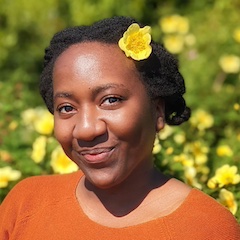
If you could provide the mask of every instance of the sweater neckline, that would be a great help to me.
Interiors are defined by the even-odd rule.
[[[76,194],[77,187],[79,182],[84,175],[82,172],[79,176],[79,173],[74,185],[74,187],[72,192],[72,196],[74,207],[74,208],[78,209],[77,213],[79,217],[84,218],[84,222],[87,222],[93,228],[99,228],[116,230],[117,229],[123,230],[124,229],[139,228],[145,227],[149,225],[154,225],[158,223],[160,222],[158,221],[164,222],[168,221],[168,220],[173,218],[181,212],[187,211],[188,205],[188,204],[195,195],[199,193],[199,190],[195,188],[192,188],[184,200],[179,206],[179,207],[169,214],[149,221],[144,222],[139,224],[122,227],[116,228],[118,227],[112,227],[101,224],[94,221],[87,216],[84,212],[82,208],[77,199]]]

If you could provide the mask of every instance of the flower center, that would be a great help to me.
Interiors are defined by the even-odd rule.
[[[128,42],[126,46],[127,49],[131,51],[131,50],[135,52],[136,53],[138,53],[144,50],[145,50],[145,43],[143,39],[143,35],[140,33],[136,33],[132,35],[131,35],[128,40]]]

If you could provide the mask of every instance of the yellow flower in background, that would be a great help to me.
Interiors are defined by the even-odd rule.
[[[161,151],[162,147],[161,146],[158,138],[156,137],[154,142],[154,146],[152,152],[153,154],[157,154]]]
[[[205,129],[210,128],[212,127],[214,123],[214,119],[212,115],[205,111],[205,110],[200,109],[196,111],[195,111],[190,119],[190,123],[192,126],[196,128],[200,131],[204,131]]]
[[[169,155],[173,154],[174,150],[174,148],[172,147],[168,147],[166,150],[166,154]]]
[[[196,37],[192,34],[187,34],[185,37],[185,42],[187,46],[193,46],[196,42]]]
[[[63,174],[68,173],[74,172],[78,170],[78,166],[71,160],[66,156],[64,152],[60,146],[59,146],[53,150],[51,157],[51,163],[50,161],[51,167],[52,167],[54,172],[57,173]]]
[[[161,19],[160,19],[159,23],[161,28],[163,32],[169,34],[169,33],[173,33],[186,34],[189,30],[189,22],[187,18],[179,15],[174,15],[168,16]]]
[[[4,162],[11,162],[12,161],[12,157],[10,153],[8,151],[4,150],[0,150],[0,160]]]
[[[219,64],[222,69],[225,73],[238,73],[240,70],[240,58],[238,56],[234,55],[226,55],[222,56],[219,60]]]
[[[198,182],[196,176],[197,178],[197,171],[195,167],[189,166],[187,167],[185,167],[184,170],[184,175],[188,184],[199,189],[202,189],[202,185]]]
[[[189,22],[188,18],[180,16],[178,16],[177,32],[180,34],[184,34],[188,33],[189,29]]]
[[[180,35],[168,35],[163,38],[163,43],[166,49],[170,52],[174,54],[178,54],[179,53],[183,50],[184,44],[184,37]]]
[[[21,172],[17,170],[13,170],[11,167],[7,166],[6,167],[0,168],[0,188],[4,188],[7,187],[10,181],[14,181],[19,180],[21,176]]]
[[[45,110],[38,113],[38,117],[34,122],[33,124],[36,131],[41,134],[46,135],[52,134],[54,126],[53,116],[49,111]]]
[[[53,116],[49,111],[44,108],[40,107],[33,109],[32,108],[30,109],[25,110],[22,114],[22,119],[24,124],[28,127],[33,128],[39,133],[44,135],[48,135],[52,133],[54,124],[53,121]]]
[[[235,29],[233,33],[233,37],[236,42],[240,43],[240,27],[239,27]]]
[[[209,152],[209,148],[203,144],[203,143],[199,141],[194,141],[196,142],[189,143],[189,144],[185,146],[184,151],[189,152],[194,156],[195,162],[197,165],[201,165],[207,162],[208,159],[207,154]]]
[[[180,145],[181,144],[183,144],[186,140],[186,136],[184,132],[176,134],[175,134],[173,138],[176,143]]]
[[[218,183],[216,178],[214,177],[213,177],[209,179],[207,183],[208,188],[213,189],[217,188]]]
[[[32,108],[28,109],[22,112],[21,116],[23,121],[23,122],[26,126],[33,125],[34,122],[37,118],[38,117],[36,113],[36,110]]]
[[[42,162],[45,156],[46,152],[47,137],[45,136],[39,136],[34,142],[32,148],[33,148],[32,151],[31,156],[32,160],[36,163],[38,163]]]
[[[17,130],[16,129],[18,126],[18,122],[16,121],[11,121],[8,127],[11,131]]]
[[[197,171],[202,174],[201,175],[200,179],[202,182],[206,182],[208,179],[209,174],[210,170],[208,166],[204,165],[200,165],[198,166],[197,167]]]
[[[218,201],[226,207],[235,215],[237,211],[238,207],[238,205],[236,201],[233,193],[225,189],[221,189],[219,194],[219,198]]]
[[[235,111],[239,111],[240,109],[240,104],[236,103],[235,103],[233,107]]]
[[[220,188],[226,185],[232,184],[236,184],[240,183],[240,175],[236,173],[238,172],[238,170],[236,166],[231,166],[227,164],[226,164],[221,167],[217,169],[215,175],[210,179],[209,180],[208,187],[212,188],[220,187]]]
[[[152,48],[150,44],[151,42],[151,34],[150,36],[151,31],[151,27],[147,26],[140,28],[140,26],[136,23],[132,23],[128,28],[126,32],[124,32],[123,37],[119,40],[118,44],[120,48],[120,49],[124,51],[127,57],[130,57],[135,60],[140,60],[147,59],[150,55],[152,51]]]
[[[176,162],[178,162],[182,164],[183,166],[192,167],[194,165],[194,161],[193,158],[188,155],[184,153],[182,153],[179,155],[174,156],[173,160]]]
[[[168,126],[170,125],[165,125],[165,127],[161,130],[159,131],[158,136],[160,140],[164,140],[166,139],[173,134],[173,127]]]
[[[216,170],[216,174],[215,175],[217,180],[219,184],[219,187],[223,187],[224,185],[233,184],[238,184],[240,181],[240,176],[238,173],[237,175],[238,169],[236,166],[231,166],[227,164],[226,164]]]
[[[240,141],[240,133],[238,133],[237,136],[237,141]]]
[[[233,152],[229,146],[227,145],[221,145],[223,146],[218,146],[216,150],[217,155],[220,157],[229,157],[233,156]]]

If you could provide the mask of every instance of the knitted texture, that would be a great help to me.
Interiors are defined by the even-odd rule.
[[[198,239],[205,240],[240,240],[240,229],[235,219],[229,211],[219,204],[213,199],[198,190],[193,189],[180,207],[170,215],[138,225],[121,228],[111,228],[97,224],[89,219],[83,212],[79,205],[75,196],[76,187],[82,174],[79,172],[73,174],[54,176],[45,176],[28,178],[19,183],[10,193],[6,198],[0,207],[0,240],[27,240],[31,239],[38,240],[82,240],[102,240],[145,240],[164,239],[183,240],[194,240]]]

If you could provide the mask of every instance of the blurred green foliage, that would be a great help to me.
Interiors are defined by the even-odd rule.
[[[188,104],[193,110],[193,115],[198,109],[202,109],[214,118],[214,124],[203,132],[196,128],[189,122],[180,127],[174,128],[174,133],[167,140],[160,140],[162,150],[156,154],[156,165],[166,171],[191,184],[187,176],[185,165],[176,160],[175,156],[190,150],[185,150],[186,144],[195,141],[199,141],[209,149],[205,154],[208,158],[203,164],[210,172],[199,172],[194,177],[204,191],[216,198],[222,188],[211,189],[207,187],[207,182],[214,174],[216,169],[226,164],[240,168],[240,126],[239,122],[240,112],[240,79],[239,70],[232,72],[224,71],[219,62],[222,56],[230,54],[240,58],[240,40],[234,38],[234,31],[240,28],[240,2],[236,0],[204,0],[200,1],[180,0],[161,1],[157,0],[136,0],[126,1],[104,0],[44,0],[40,1],[24,0],[0,0],[0,154],[0,167],[10,166],[22,172],[22,178],[37,174],[52,173],[48,164],[36,164],[31,158],[32,144],[37,134],[26,129],[22,122],[22,114],[24,110],[44,105],[38,93],[38,82],[42,67],[42,62],[44,51],[54,33],[68,26],[81,25],[88,25],[100,19],[117,15],[131,16],[152,27],[154,41],[163,42],[167,34],[161,29],[160,20],[175,14],[183,16],[189,21],[190,28],[187,35],[192,39],[192,43],[186,44],[176,56],[179,60],[181,72],[185,78],[187,88],[186,99]],[[240,184],[230,184],[228,190],[234,193],[235,201],[240,202]],[[222,145],[230,147],[232,154],[220,156],[216,151]],[[6,188],[0,188],[0,202],[16,182],[12,180]],[[185,141],[181,144],[177,143],[173,136],[185,132]],[[170,147],[174,148],[173,153],[166,151]],[[240,219],[240,209],[235,215]],[[197,167],[195,161],[193,166]]]

